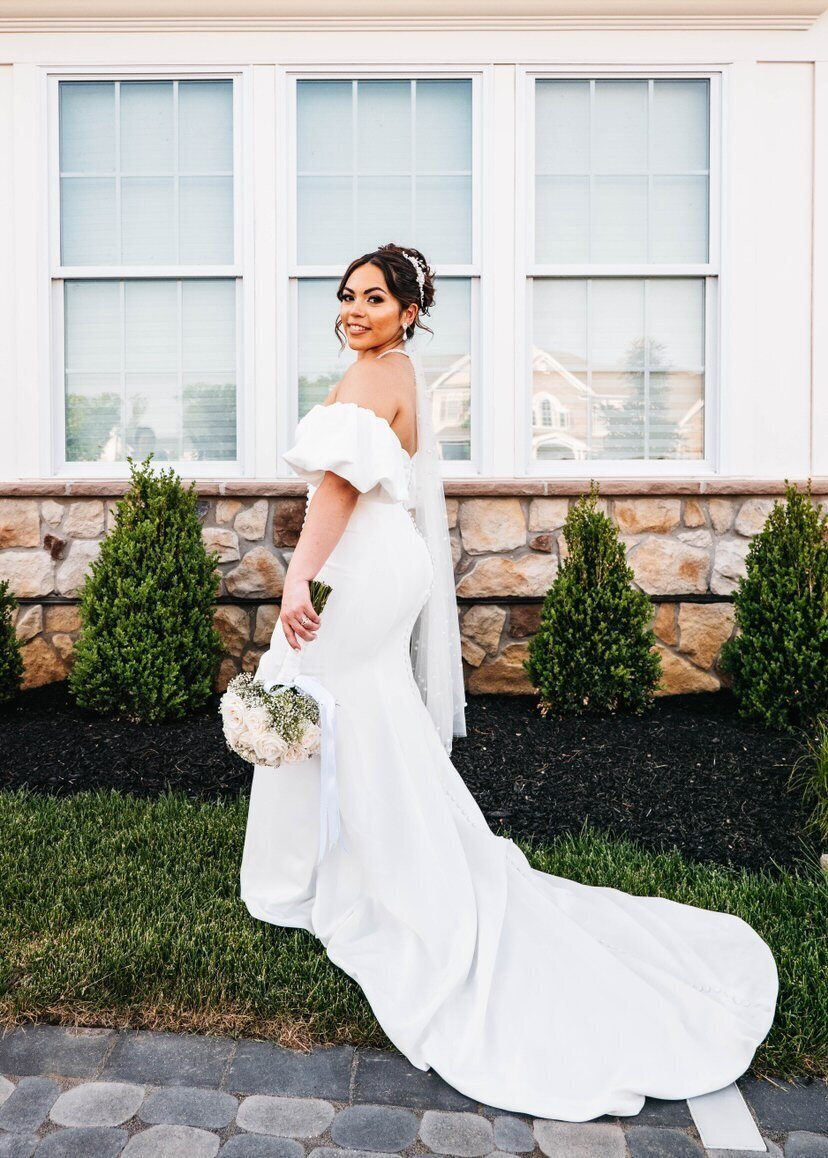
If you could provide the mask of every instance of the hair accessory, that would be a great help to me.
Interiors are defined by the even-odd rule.
[[[424,299],[425,272],[419,260],[413,255],[402,249],[402,254],[407,257],[415,267],[419,290],[420,306],[423,307]]]

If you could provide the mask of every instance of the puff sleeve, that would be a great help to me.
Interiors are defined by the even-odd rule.
[[[352,403],[339,402],[327,405],[318,404],[311,408],[296,426],[296,442],[283,455],[286,462],[301,476],[314,486],[320,484],[327,469],[346,479],[361,492],[367,492],[379,485],[391,501],[403,501],[408,497],[409,485],[408,456],[388,422],[368,408]]]

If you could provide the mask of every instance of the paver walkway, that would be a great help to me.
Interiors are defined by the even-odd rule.
[[[145,1031],[70,1028],[37,1024],[6,1031],[0,1046],[0,1158],[251,1158],[324,1158],[345,1154],[362,1158],[435,1154],[451,1158],[498,1158],[502,1155],[560,1158],[693,1158],[705,1155],[754,1155],[762,1151],[705,1150],[685,1102],[649,1100],[636,1118],[603,1117],[584,1124],[540,1119],[475,1102],[450,1087],[436,1073],[417,1070],[398,1052],[343,1046],[317,1048],[307,1053],[257,1041]],[[771,1083],[742,1077],[737,1084],[749,1106],[770,1155],[787,1158],[828,1158],[828,1083]]]

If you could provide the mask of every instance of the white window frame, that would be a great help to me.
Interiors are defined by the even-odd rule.
[[[483,200],[486,181],[483,164],[491,161],[484,153],[484,104],[490,97],[492,66],[444,66],[426,63],[410,64],[399,63],[370,66],[347,64],[287,66],[278,69],[278,82],[284,114],[280,121],[286,133],[281,166],[282,207],[278,250],[281,255],[279,281],[285,290],[276,312],[276,333],[290,335],[280,358],[287,390],[280,401],[278,460],[290,445],[298,417],[298,307],[300,277],[327,277],[338,279],[345,270],[337,265],[300,265],[297,259],[297,213],[296,196],[298,135],[297,128],[297,81],[309,79],[359,80],[364,79],[469,79],[472,83],[472,249],[470,263],[441,265],[426,254],[440,277],[463,276],[471,279],[470,351],[472,370],[470,386],[470,460],[441,462],[442,477],[468,478],[484,473],[491,455],[488,407],[488,367],[484,365],[487,298]],[[332,322],[336,312],[332,303]]]
[[[65,456],[64,355],[64,280],[103,278],[108,280],[236,278],[236,460],[152,460],[153,466],[172,468],[184,478],[224,477],[233,478],[255,475],[252,417],[255,413],[253,393],[253,328],[252,287],[254,276],[253,216],[252,152],[244,138],[253,122],[250,66],[163,66],[92,66],[43,68],[44,106],[47,110],[47,175],[48,253],[46,279],[49,289],[51,333],[49,446],[45,452],[51,476],[61,478],[130,478],[128,462],[67,462]],[[230,79],[233,83],[234,245],[235,262],[228,266],[60,266],[59,97],[60,81],[146,80]]]
[[[725,322],[726,288],[723,284],[723,228],[721,208],[725,158],[722,146],[722,121],[724,69],[711,66],[630,65],[583,67],[532,65],[525,62],[517,65],[517,93],[516,138],[519,212],[515,214],[516,230],[515,300],[520,317],[516,329],[524,341],[515,343],[515,474],[524,478],[583,478],[587,473],[593,478],[699,478],[715,476],[719,468],[721,351]],[[533,254],[535,207],[535,80],[546,79],[669,79],[702,78],[710,81],[709,260],[705,263],[597,265],[593,264],[536,263]],[[551,472],[549,462],[531,462],[531,353],[533,341],[532,281],[536,277],[599,277],[606,276],[626,277],[692,276],[705,278],[704,359],[704,458],[661,460],[593,459],[555,461]]]

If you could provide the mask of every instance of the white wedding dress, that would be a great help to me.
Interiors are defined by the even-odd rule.
[[[358,982],[388,1039],[420,1070],[431,1068],[461,1093],[488,1105],[544,1118],[580,1122],[606,1114],[631,1117],[641,1111],[645,1098],[684,1099],[726,1087],[744,1073],[773,1023],[778,987],[776,962],[766,942],[740,917],[662,898],[591,886],[533,869],[516,843],[493,833],[439,738],[412,672],[408,640],[433,578],[431,555],[407,508],[415,465],[384,418],[352,402],[315,405],[297,424],[295,444],[284,456],[309,483],[309,502],[326,469],[347,478],[361,493],[344,532],[317,576],[333,587],[315,640],[302,642],[301,673],[313,676],[336,698],[336,773],[343,840],[317,862],[320,822],[320,755],[298,764],[254,768],[240,878],[241,897],[254,919],[308,930],[324,944],[328,958]],[[262,680],[275,677],[291,652],[279,620],[256,674]],[[516,741],[510,759],[520,767],[520,744]]]

